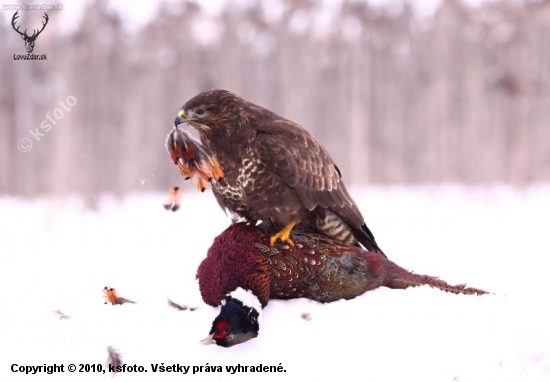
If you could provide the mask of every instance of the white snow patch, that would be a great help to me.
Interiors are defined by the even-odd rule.
[[[203,304],[194,275],[213,239],[231,224],[210,192],[183,193],[179,212],[164,211],[165,194],[130,196],[123,200],[105,198],[97,212],[86,211],[78,198],[68,200],[0,198],[0,381],[105,381],[109,373],[68,373],[68,364],[105,364],[108,345],[119,349],[124,363],[144,366],[146,373],[117,373],[115,381],[181,381],[182,377],[194,381],[228,380],[230,373],[191,373],[153,373],[151,364],[203,366],[208,365],[283,365],[286,373],[238,373],[242,381],[358,379],[378,381],[541,382],[550,380],[550,311],[548,304],[550,186],[542,185],[520,190],[499,186],[478,189],[452,186],[380,187],[349,189],[381,247],[392,261],[412,271],[439,277],[451,283],[463,283],[491,291],[495,295],[479,296],[456,295],[425,287],[403,290],[377,289],[351,300],[323,304],[305,299],[272,300],[263,311],[259,336],[253,341],[229,348],[199,345],[220,310]],[[11,371],[12,367],[55,364],[65,366],[65,372],[53,376],[42,373],[31,375]],[[116,288],[118,295],[133,300],[138,304],[104,305],[102,289],[107,285]],[[194,311],[177,311],[167,305],[166,297],[183,305],[200,307]],[[300,316],[307,311],[314,319],[307,321]],[[71,317],[62,321],[56,309]]]

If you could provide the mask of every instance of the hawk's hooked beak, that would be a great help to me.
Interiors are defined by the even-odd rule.
[[[184,110],[180,110],[178,113],[176,118],[174,122],[174,127],[176,128],[180,125],[187,122],[187,119],[185,118],[185,114]]]

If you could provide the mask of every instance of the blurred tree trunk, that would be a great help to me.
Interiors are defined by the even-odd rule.
[[[57,13],[51,12],[49,25],[35,46],[36,53],[47,53],[48,61],[13,60],[13,54],[24,54],[24,44],[9,24],[9,13],[1,17],[0,107],[0,193],[34,196],[49,193],[56,195],[84,194],[92,207],[102,192],[123,195],[130,192],[162,190],[181,181],[163,146],[177,110],[196,93],[211,88],[226,88],[301,124],[322,142],[340,168],[348,184],[450,182],[473,184],[502,181],[521,186],[550,179],[550,1],[530,2],[488,2],[474,8],[459,0],[444,0],[431,18],[418,18],[408,5],[371,6],[365,1],[317,2],[312,0],[250,1],[229,0],[219,13],[209,13],[190,0],[162,4],[149,23],[136,30],[128,29],[104,0],[94,0],[86,7],[85,16],[73,34],[62,34]],[[78,102],[38,141],[30,134],[71,95]],[[40,18],[38,14],[22,13],[21,24],[29,27]],[[34,145],[28,153],[21,152],[16,144],[25,137]]]

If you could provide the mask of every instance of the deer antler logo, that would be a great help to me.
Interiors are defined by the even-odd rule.
[[[20,11],[16,11],[16,12],[13,16],[11,24],[14,30],[21,35],[22,38],[25,42],[25,46],[27,53],[32,53],[37,38],[44,29],[48,22],[49,18],[47,14],[44,15],[45,20],[41,29],[37,31],[38,30],[33,30],[32,36],[27,36],[27,29],[23,33],[19,31],[19,27],[16,27],[15,23],[17,18],[19,17],[18,12]]]

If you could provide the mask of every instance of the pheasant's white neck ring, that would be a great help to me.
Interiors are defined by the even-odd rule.
[[[255,309],[261,317],[262,307],[261,303],[256,295],[249,290],[244,289],[239,286],[237,289],[229,293],[230,297],[241,301],[245,306]]]

